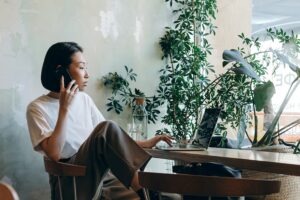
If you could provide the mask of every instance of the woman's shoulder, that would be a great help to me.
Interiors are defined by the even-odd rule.
[[[82,96],[82,98],[91,98],[86,92],[80,91],[77,93],[79,96]]]
[[[58,103],[59,100],[54,98],[52,98],[46,95],[42,95],[38,97],[29,103],[27,107],[27,110],[37,109],[43,107],[47,106],[47,105],[51,104],[55,103],[54,104]]]

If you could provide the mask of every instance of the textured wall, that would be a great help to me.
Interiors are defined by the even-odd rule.
[[[85,55],[89,63],[90,81],[87,91],[107,118],[114,119],[125,127],[127,114],[119,116],[106,112],[105,103],[109,93],[99,83],[99,78],[111,71],[122,71],[124,65],[134,68],[138,76],[136,87],[140,88],[150,95],[154,93],[158,78],[157,75],[158,71],[163,64],[158,44],[159,39],[164,33],[164,27],[172,21],[171,12],[163,0],[42,0],[0,0],[0,132],[0,178],[12,183],[23,200],[49,199],[49,189],[47,177],[42,165],[42,157],[33,151],[31,145],[26,125],[25,112],[27,104],[36,97],[47,92],[40,85],[40,71],[44,56],[48,47],[58,41],[76,41],[85,48]],[[226,5],[226,13],[217,22],[220,29],[226,22],[226,17],[234,15],[236,7],[231,8],[229,4],[241,6],[241,1],[220,0],[221,5]],[[229,40],[236,38],[236,31],[232,36],[227,29],[226,34],[226,48],[236,45]],[[238,14],[239,20],[233,17],[229,19],[239,21],[245,16],[249,18],[248,9],[243,13]],[[223,33],[212,40],[218,46],[223,37]],[[212,57],[213,61],[221,60],[218,53]],[[237,32],[245,31],[243,25]],[[248,7],[250,0],[243,0]],[[155,126],[150,126],[150,130],[156,130]]]
[[[40,85],[40,70],[46,50],[53,43],[59,41],[76,41],[84,47],[91,77],[90,84],[87,92],[94,98],[100,109],[106,110],[104,103],[108,94],[100,88],[98,79],[108,72],[121,70],[125,64],[136,69],[138,75],[143,71],[153,78],[143,79],[139,77],[141,88],[150,92],[155,89],[145,85],[151,85],[155,75],[161,65],[160,55],[158,44],[158,39],[163,33],[163,28],[170,19],[168,9],[163,1],[132,0],[128,1],[120,0],[91,0],[87,1],[81,0],[5,0],[0,0],[0,72],[1,76],[0,83],[0,178],[12,183],[20,195],[24,200],[49,199],[49,187],[46,174],[43,169],[42,158],[39,154],[33,152],[27,130],[25,115],[26,106],[29,101],[46,92]],[[104,112],[106,117],[122,121],[120,117]]]
[[[212,52],[211,63],[219,69],[219,71],[223,71],[222,62],[222,54],[225,49],[237,49],[238,45],[240,48],[242,45],[241,39],[237,36],[243,32],[246,36],[250,37],[251,36],[252,0],[218,0],[218,9],[219,11],[216,17],[216,26],[218,27],[216,32],[216,36],[212,38],[211,42],[214,48]]]

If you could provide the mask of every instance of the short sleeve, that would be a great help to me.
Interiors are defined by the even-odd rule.
[[[92,100],[91,98],[92,103],[91,105],[92,119],[94,127],[98,125],[101,122],[105,121],[105,118],[104,117],[95,104]]]
[[[39,145],[43,140],[47,138],[51,135],[53,131],[50,127],[48,123],[45,118],[45,116],[42,112],[42,111],[38,109],[38,107],[33,104],[29,104],[29,106],[27,108],[26,116],[27,120],[28,128],[30,135],[31,140],[34,150],[38,151],[42,153]]]
[[[103,115],[99,110],[92,99],[89,95],[85,93],[86,98],[87,98],[89,103],[88,103],[91,110],[91,114],[93,126],[95,127],[101,122],[105,121],[105,119]]]

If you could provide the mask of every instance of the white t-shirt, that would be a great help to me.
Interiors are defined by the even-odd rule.
[[[91,98],[86,93],[82,92],[78,92],[69,108],[68,116],[66,121],[67,125],[66,141],[62,151],[61,158],[68,158],[75,154],[83,143],[88,137],[91,133],[97,124],[105,120],[103,116],[96,106]],[[43,154],[39,145],[43,140],[51,135],[55,127],[58,116],[59,104],[59,99],[52,98],[46,95],[42,95],[30,103],[27,108],[27,121],[33,147],[37,151]]]

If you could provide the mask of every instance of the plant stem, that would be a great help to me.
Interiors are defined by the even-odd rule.
[[[245,131],[246,135],[251,144],[253,143],[253,142],[250,137],[246,129]]]
[[[273,136],[274,130],[283,111],[291,96],[294,92],[298,85],[299,85],[300,81],[298,81],[299,77],[296,77],[292,83],[281,105],[276,115],[267,131],[258,143],[259,146],[263,145],[267,145],[271,143]],[[296,85],[293,84],[297,83],[296,84]]]
[[[206,90],[210,87],[214,85],[212,84],[217,85],[218,85],[218,84],[225,75],[230,72],[231,68],[223,74],[220,75],[220,76],[215,79],[214,80],[214,81],[208,84],[201,92],[201,93],[206,92]]]
[[[271,139],[276,139],[274,138],[278,137],[286,132],[299,124],[300,124],[300,119],[298,119],[285,126],[277,131],[273,133],[273,138]]]
[[[261,54],[266,53],[270,53],[273,51],[267,50],[265,51],[257,52],[244,57],[244,59],[246,59],[252,56]]]
[[[176,99],[175,94],[174,82],[173,84],[172,82],[172,87],[173,103],[173,121],[176,126],[178,126],[176,115],[176,104],[177,104],[175,100]],[[170,61],[172,69],[172,76],[173,76],[172,78],[174,79],[174,76],[175,72],[173,60],[172,53],[170,53]]]
[[[194,14],[195,16],[194,12],[195,14],[194,10],[195,8],[194,4],[194,0],[192,1],[193,15],[193,33],[194,39],[193,43],[194,41],[194,46],[196,46],[196,26],[195,18]],[[193,53],[194,55],[194,51],[193,49]]]
[[[294,149],[293,153],[295,154],[299,153],[299,148],[300,142],[299,140],[295,148]]]
[[[253,144],[256,144],[257,143],[258,131],[257,133],[258,129],[257,131],[258,127],[257,129],[258,124],[258,120],[256,112],[255,104],[254,99],[254,94],[252,89],[249,91],[251,91],[251,95],[252,103],[254,118],[254,135]],[[251,79],[250,87],[252,85],[253,79]]]

